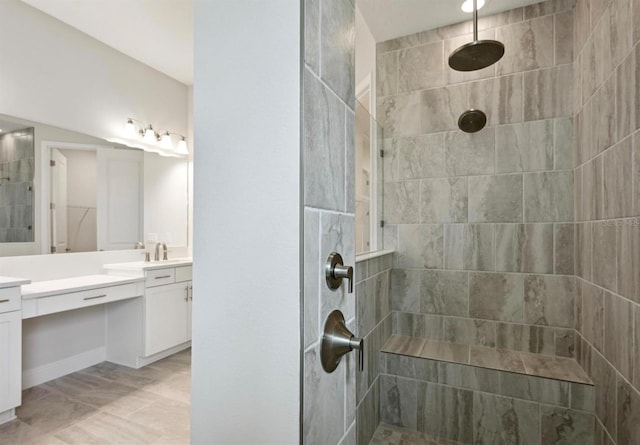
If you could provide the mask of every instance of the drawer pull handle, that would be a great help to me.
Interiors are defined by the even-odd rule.
[[[156,280],[159,279],[171,278],[171,275],[162,275],[164,276],[159,276],[155,277]]]
[[[85,297],[84,300],[85,301],[97,299],[107,297],[107,295],[106,294],[102,294],[104,295],[100,295],[91,297]]]
[[[0,303],[6,303],[10,301],[9,299],[2,299],[4,300],[0,300]]]

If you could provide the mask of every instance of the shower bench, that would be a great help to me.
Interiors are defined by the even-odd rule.
[[[595,389],[592,382],[575,359],[432,340],[426,338],[392,335],[382,348],[380,355],[380,423],[415,430],[432,437],[462,444],[529,443],[542,445],[555,443],[584,444],[592,443],[595,423]]]

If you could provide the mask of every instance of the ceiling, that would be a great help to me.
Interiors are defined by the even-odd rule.
[[[192,0],[22,0],[26,3],[89,35],[115,49],[152,67],[189,86],[193,83],[193,21]]]
[[[471,14],[462,12],[460,8],[464,0],[357,0],[357,5],[363,17],[367,23],[376,41],[379,42],[467,20],[471,18]],[[542,0],[486,0],[485,6],[479,10],[479,15],[489,15],[526,5],[540,2]]]
[[[21,0],[26,3],[99,40],[113,48],[187,85],[193,85],[193,0]],[[374,37],[378,42],[466,20],[471,16],[459,10],[463,0],[357,0],[357,4]],[[487,0],[487,4],[479,11],[482,16],[541,1],[539,0]]]

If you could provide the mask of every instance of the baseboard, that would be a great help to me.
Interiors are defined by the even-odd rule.
[[[22,371],[22,388],[26,389],[83,369],[105,361],[106,355],[106,348],[103,346],[64,359],[34,368]]]
[[[7,422],[14,420],[16,417],[15,412],[15,408],[2,412],[0,412],[0,425]]]
[[[176,353],[191,347],[191,341],[189,341],[184,343],[151,356],[147,357],[137,357],[137,364],[136,368],[140,368],[148,365],[154,362],[170,356]]]

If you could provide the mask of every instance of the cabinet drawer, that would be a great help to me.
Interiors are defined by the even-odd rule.
[[[165,269],[159,269],[151,270],[147,271],[146,276],[146,287],[151,287],[175,283],[175,268],[167,268]]]
[[[9,288],[0,289],[0,313],[4,313],[9,312],[16,311],[21,309],[21,292],[20,287],[11,287]]]
[[[192,280],[192,266],[185,266],[181,267],[177,267],[175,270],[175,282],[179,282],[190,281]]]
[[[43,315],[92,306],[135,297],[142,296],[144,290],[136,283],[107,287],[84,291],[62,294],[49,297],[37,298],[37,315]]]

